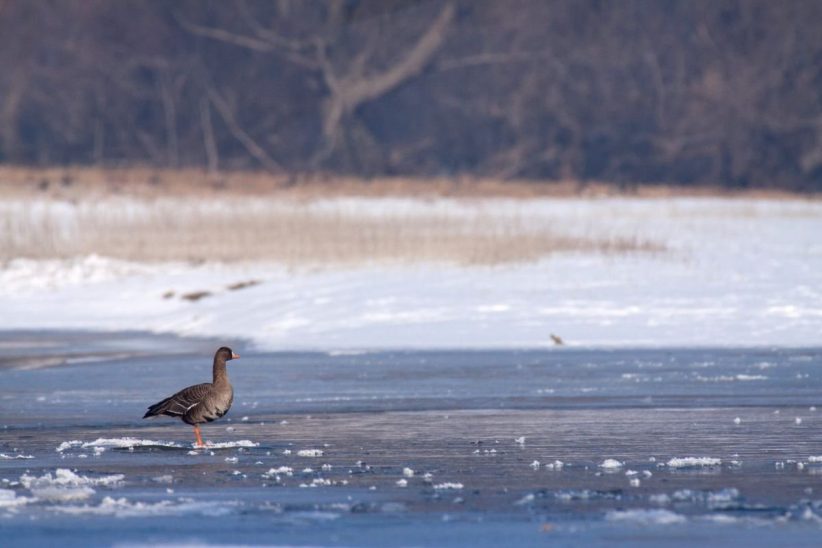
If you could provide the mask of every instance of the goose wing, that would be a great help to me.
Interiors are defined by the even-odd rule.
[[[188,387],[161,401],[149,407],[143,418],[160,415],[165,415],[175,417],[183,417],[188,411],[208,397],[212,387],[211,383],[203,383]]]

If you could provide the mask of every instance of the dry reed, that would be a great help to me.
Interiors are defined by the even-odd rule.
[[[659,244],[634,238],[573,236],[556,232],[547,220],[514,213],[498,214],[479,207],[455,212],[445,208],[423,207],[410,211],[381,211],[377,201],[362,207],[343,207],[327,201],[319,208],[316,202],[235,197],[218,200],[157,200],[119,199],[76,204],[50,200],[37,201],[25,200],[0,202],[0,261],[16,258],[67,258],[95,254],[133,261],[270,261],[293,266],[341,264],[348,265],[378,262],[442,262],[485,265],[536,260],[553,253],[570,251],[604,253],[656,252],[664,248]]]

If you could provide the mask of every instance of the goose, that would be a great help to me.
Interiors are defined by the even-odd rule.
[[[211,422],[225,415],[230,408],[233,401],[233,389],[229,381],[226,369],[226,362],[241,357],[227,347],[220,347],[215,354],[213,364],[213,382],[193,385],[183,389],[173,395],[154,404],[149,407],[143,418],[148,418],[163,415],[180,418],[184,422],[193,426],[196,439],[196,447],[206,447],[202,440],[199,425],[207,422]]]

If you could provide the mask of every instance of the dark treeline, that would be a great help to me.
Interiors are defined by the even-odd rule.
[[[23,164],[202,166],[209,169],[258,168],[289,172],[331,171],[361,175],[472,175],[509,178],[599,180],[627,184],[647,182],[822,190],[822,1],[727,0],[407,1],[201,0],[0,0],[0,162]]]

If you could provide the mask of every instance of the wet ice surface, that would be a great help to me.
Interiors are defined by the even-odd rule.
[[[134,356],[35,368],[11,365],[0,370],[0,534],[14,546],[60,543],[66,546],[171,544],[452,545],[529,545],[555,541],[592,545],[609,543],[791,545],[814,545],[822,532],[822,413],[821,349],[760,350],[616,350],[370,353],[351,355],[312,353],[244,354],[229,369],[236,395],[234,406],[226,418],[202,428],[209,447],[195,450],[190,427],[170,419],[140,421],[146,406],[187,385],[209,379],[209,354]],[[25,344],[58,340],[57,348],[70,347],[78,334],[21,338],[19,334],[0,337],[7,358],[32,351]]]

